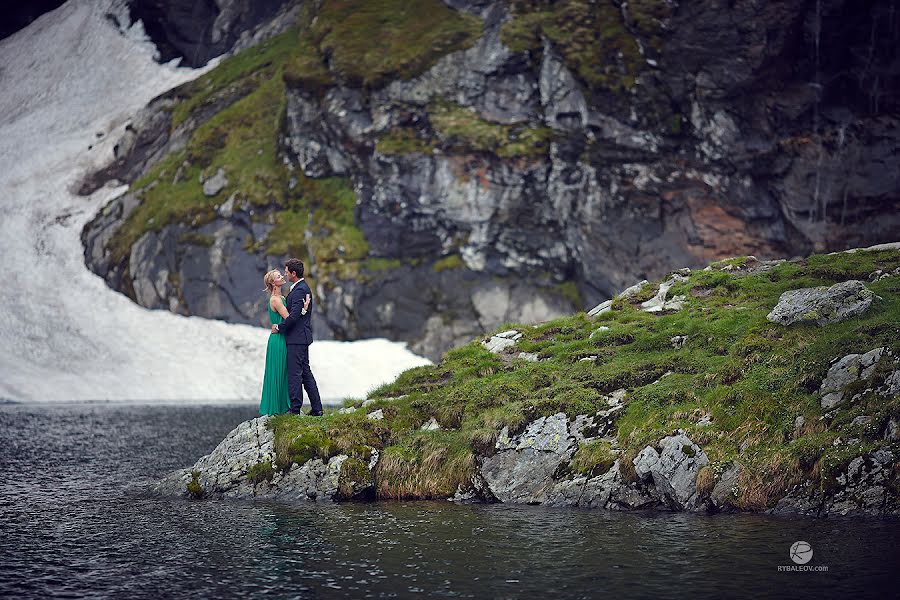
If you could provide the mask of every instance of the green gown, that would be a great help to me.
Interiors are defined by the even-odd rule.
[[[280,334],[270,334],[267,347],[264,379],[260,407],[260,414],[265,415],[271,415],[280,414],[288,411],[290,407],[287,372],[287,352],[285,338]],[[280,324],[283,319],[280,314],[268,306],[268,310],[271,324]]]

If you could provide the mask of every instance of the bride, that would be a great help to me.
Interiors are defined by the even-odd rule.
[[[284,335],[270,334],[267,346],[264,378],[259,412],[263,415],[274,415],[287,412],[290,407],[290,402],[287,372],[287,349]],[[281,288],[285,283],[285,279],[279,270],[273,269],[266,273],[264,277],[265,291],[269,294],[268,312],[271,325],[281,323],[289,314]],[[304,308],[308,308],[310,300],[307,296]]]

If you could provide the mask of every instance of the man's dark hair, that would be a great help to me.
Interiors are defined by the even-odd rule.
[[[304,271],[304,265],[302,261],[295,258],[290,258],[285,264],[285,269],[295,274],[299,278],[303,277]]]

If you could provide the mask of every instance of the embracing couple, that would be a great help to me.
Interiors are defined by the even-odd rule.
[[[313,341],[311,322],[311,289],[304,280],[304,263],[298,259],[292,258],[286,262],[284,276],[276,269],[267,272],[263,278],[269,298],[268,312],[272,326],[267,348],[260,412],[264,416],[284,413],[301,414],[304,387],[309,398],[311,406],[310,416],[322,416],[323,410],[316,382],[310,367],[309,348]],[[290,290],[286,297],[282,295],[282,286],[286,283],[285,276],[290,284]]]

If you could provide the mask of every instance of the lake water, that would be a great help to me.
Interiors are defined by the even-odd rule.
[[[736,597],[887,598],[900,594],[900,522],[790,519],[758,515],[695,515],[652,512],[638,514],[520,506],[466,506],[429,502],[283,506],[271,503],[162,500],[141,495],[147,483],[208,453],[237,422],[256,416],[253,406],[0,405],[0,598],[164,598],[173,597],[374,598],[397,597],[498,598],[715,598]],[[810,543],[814,553],[808,566],[829,567],[827,572],[779,572],[778,565],[793,565],[788,548],[799,539]]]

